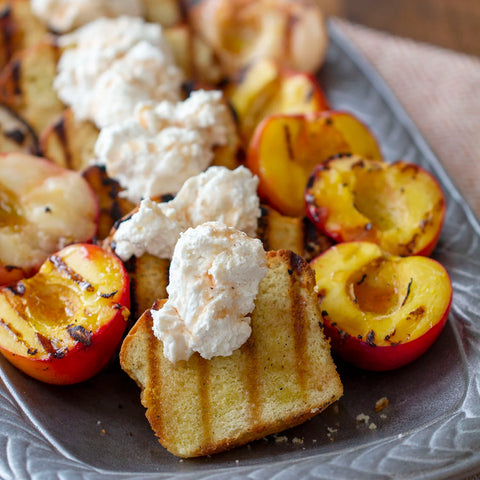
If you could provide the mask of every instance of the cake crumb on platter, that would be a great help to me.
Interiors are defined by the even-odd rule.
[[[377,413],[381,411],[386,408],[389,404],[389,402],[388,398],[384,396],[377,400],[375,404],[375,412]]]

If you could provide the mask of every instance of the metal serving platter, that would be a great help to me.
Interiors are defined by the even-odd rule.
[[[338,363],[346,394],[337,404],[312,420],[277,437],[269,437],[238,449],[208,458],[181,461],[164,450],[156,440],[144,416],[137,387],[115,364],[90,381],[77,386],[58,387],[41,384],[23,375],[1,358],[0,363],[0,479],[101,479],[105,478],[166,479],[291,479],[425,479],[462,478],[480,469],[480,225],[413,124],[385,84],[333,24],[330,28],[331,43],[326,64],[319,75],[333,107],[353,112],[370,126],[380,142],[387,160],[405,159],[422,165],[438,178],[447,196],[448,207],[445,226],[434,256],[449,270],[454,286],[453,307],[446,328],[431,349],[416,362],[391,373],[366,373]],[[382,412],[374,413],[375,402],[386,395],[390,405]],[[370,417],[369,422],[357,422],[356,417],[362,413]]]

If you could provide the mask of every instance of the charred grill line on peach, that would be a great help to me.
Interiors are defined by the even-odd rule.
[[[79,285],[81,289],[89,292],[93,292],[95,290],[93,286],[79,274],[69,267],[59,256],[55,255],[50,255],[49,260],[54,266],[58,271],[63,272],[66,276]]]
[[[66,328],[70,336],[75,340],[87,346],[91,345],[92,331],[88,331],[81,325],[68,325]]]

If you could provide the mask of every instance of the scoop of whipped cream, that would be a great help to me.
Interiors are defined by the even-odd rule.
[[[174,103],[167,102],[142,104],[138,106],[133,117],[125,121],[102,128],[95,146],[95,153],[98,163],[105,166],[109,176],[116,179],[123,188],[122,195],[136,204],[143,198],[177,193],[187,179],[204,171],[214,159],[213,147],[227,144],[228,132],[234,129],[233,120],[220,91],[207,91],[199,90],[193,92],[185,101]]]
[[[122,121],[131,116],[137,104],[147,100],[158,102],[165,100],[176,102],[181,99],[181,85],[183,78],[181,71],[175,64],[170,48],[163,36],[161,27],[137,17],[122,16],[114,19],[100,18],[69,34],[62,36],[59,41],[63,51],[57,66],[57,75],[54,81],[54,87],[60,99],[71,107],[77,119],[93,121],[99,128]]]
[[[244,233],[218,222],[209,222],[182,233],[176,245],[170,268],[170,282],[167,288],[168,300],[160,310],[151,310],[153,321],[153,332],[163,343],[165,357],[171,361],[186,360],[196,351],[206,360],[216,356],[229,356],[248,339],[251,333],[250,319],[248,315],[253,311],[260,283],[267,271],[266,262],[266,255],[260,240],[250,238]]]
[[[144,14],[143,0],[66,0],[31,0],[31,8],[34,14],[50,29],[58,33],[63,33],[83,25],[91,21],[101,17],[116,17],[121,15],[140,16]]]
[[[187,180],[174,199],[165,203],[157,203],[149,199],[142,200],[137,211],[131,217],[120,224],[113,237],[116,254],[125,262],[133,255],[139,257],[146,253],[162,258],[171,258],[180,233],[191,227],[195,227],[210,221],[217,221],[242,231],[255,238],[258,220],[261,214],[257,192],[258,180],[248,169],[242,166],[232,171],[224,167],[212,166],[202,173]]]

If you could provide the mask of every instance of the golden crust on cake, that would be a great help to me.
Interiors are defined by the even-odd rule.
[[[326,408],[342,395],[342,385],[330,354],[330,347],[319,325],[321,317],[314,289],[315,280],[313,273],[305,260],[289,251],[267,252],[268,273],[260,284],[255,309],[251,315],[252,333],[248,341],[229,357],[215,357],[208,361],[195,354],[188,360],[172,363],[163,356],[163,344],[153,335],[151,314],[148,310],[134,326],[124,341],[120,355],[121,367],[142,388],[141,401],[147,410],[146,415],[161,444],[172,453],[181,457],[192,457],[212,454],[229,449],[300,424]]]

